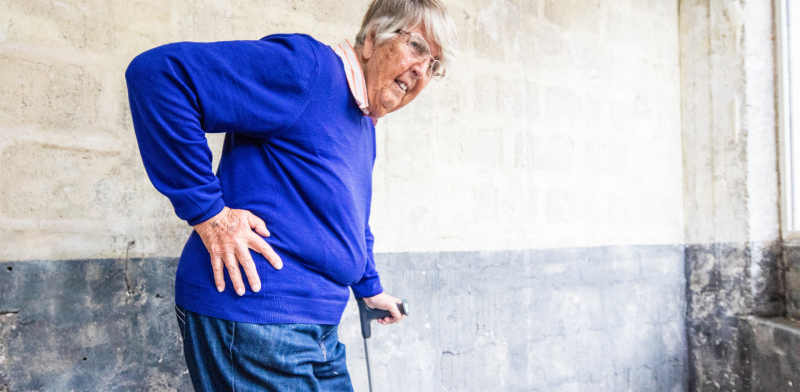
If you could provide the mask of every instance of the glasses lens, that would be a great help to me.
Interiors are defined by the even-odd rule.
[[[431,64],[430,70],[431,76],[434,80],[439,81],[445,76],[445,68],[440,61],[436,60]]]
[[[422,37],[416,34],[412,34],[408,42],[415,56],[420,60],[424,60],[430,56],[430,49],[427,44]]]

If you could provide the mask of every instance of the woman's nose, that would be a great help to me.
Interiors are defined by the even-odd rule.
[[[414,74],[415,79],[422,79],[427,76],[427,61],[422,61],[413,65],[411,69],[413,74]]]

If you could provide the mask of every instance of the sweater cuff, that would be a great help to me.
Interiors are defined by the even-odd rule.
[[[202,223],[210,219],[221,212],[224,208],[225,204],[222,198],[218,198],[211,207],[206,212],[199,216],[191,219],[187,220],[187,223],[192,226]]]
[[[364,278],[357,283],[351,286],[351,288],[356,298],[360,298],[371,297],[382,293],[383,289],[381,285],[379,276],[375,276],[370,278]]]

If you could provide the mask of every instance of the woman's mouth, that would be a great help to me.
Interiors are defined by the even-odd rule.
[[[403,82],[397,79],[394,80],[403,91],[407,91],[407,85]]]

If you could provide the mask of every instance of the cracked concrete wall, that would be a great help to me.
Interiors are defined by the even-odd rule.
[[[376,381],[388,390],[680,391],[685,389],[684,269],[684,200],[678,0],[471,0],[447,1],[462,38],[463,55],[442,83],[434,83],[407,108],[380,121],[371,225],[376,237],[377,262],[388,291],[411,300],[415,312],[404,325],[376,329]],[[256,39],[271,33],[303,32],[329,44],[354,35],[368,2],[296,0],[282,2],[247,0],[205,1],[0,0],[0,225],[0,288],[0,339],[0,390],[79,390],[102,384],[107,390],[187,388],[171,309],[173,264],[190,230],[148,182],[138,155],[127,105],[123,71],[134,55],[160,44],[183,40]],[[356,390],[365,391],[365,371],[353,304],[346,311],[339,334],[347,346]],[[209,137],[215,153],[220,151],[221,137]],[[403,372],[412,375],[403,385],[396,376]]]
[[[746,316],[782,316],[785,311],[782,251],[780,232],[775,83],[775,32],[773,2],[768,0],[686,0],[680,2],[680,18],[685,221],[686,225],[687,317],[690,369],[690,390],[729,391],[748,390],[752,386]]]

